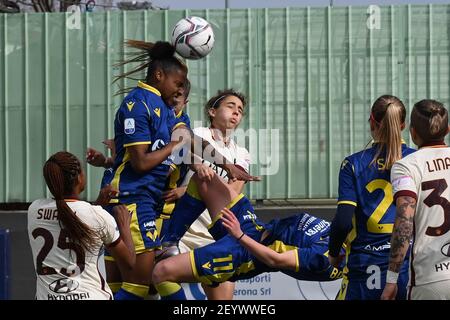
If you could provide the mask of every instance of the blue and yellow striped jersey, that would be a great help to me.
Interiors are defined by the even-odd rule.
[[[160,93],[157,89],[142,82],[139,82],[137,87],[128,94],[123,101],[116,114],[114,124],[115,136],[116,156],[113,168],[113,176],[111,185],[119,190],[122,196],[129,195],[138,198],[142,197],[158,199],[164,189],[167,177],[172,160],[170,157],[146,173],[138,173],[133,170],[130,163],[130,156],[126,147],[137,145],[148,145],[148,152],[152,152],[160,149],[170,142],[172,129],[177,125],[173,109],[168,107],[163,101]]]
[[[352,222],[352,229],[347,238],[347,267],[344,271],[350,279],[362,279],[367,277],[367,266],[377,265],[383,270],[387,269],[390,246],[390,240],[396,213],[393,201],[392,187],[390,183],[390,170],[385,168],[385,152],[381,153],[374,163],[371,163],[377,151],[377,146],[375,143],[372,147],[354,154],[344,159],[341,165],[339,177],[339,191],[338,204],[346,204],[356,206]],[[402,144],[402,157],[416,151]]]

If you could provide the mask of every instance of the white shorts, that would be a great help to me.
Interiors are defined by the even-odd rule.
[[[408,298],[412,300],[450,300],[450,280],[446,280],[444,281],[439,281],[417,286],[410,288],[410,292]]]
[[[214,240],[210,234],[207,227],[211,222],[208,211],[206,209],[195,222],[191,226],[181,240],[179,244],[180,252],[185,253],[190,251],[196,248],[205,246],[214,242]]]

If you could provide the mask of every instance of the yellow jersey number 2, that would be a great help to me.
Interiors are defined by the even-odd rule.
[[[379,223],[393,202],[393,196],[392,187],[391,183],[385,180],[381,179],[375,179],[366,185],[366,188],[370,194],[377,190],[382,190],[384,194],[383,198],[374,211],[370,216],[367,222],[367,231],[374,233],[392,233],[393,229],[393,223],[384,223],[386,224]]]

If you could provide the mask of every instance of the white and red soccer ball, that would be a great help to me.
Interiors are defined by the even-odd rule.
[[[210,24],[203,18],[193,16],[184,18],[177,22],[172,32],[172,45],[174,45],[178,54],[187,59],[199,59],[204,57],[210,53],[214,45],[215,38],[213,30]]]

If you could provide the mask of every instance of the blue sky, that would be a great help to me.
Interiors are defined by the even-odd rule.
[[[425,4],[430,3],[441,4],[448,3],[450,0],[432,0],[434,1],[421,0],[354,0],[228,0],[228,4],[230,8],[255,8],[286,7],[322,6],[327,6],[332,1],[334,6],[366,6],[372,4],[379,5],[402,4]],[[168,7],[171,9],[222,9],[226,7],[226,0],[151,0],[152,3],[157,6],[164,7]]]

